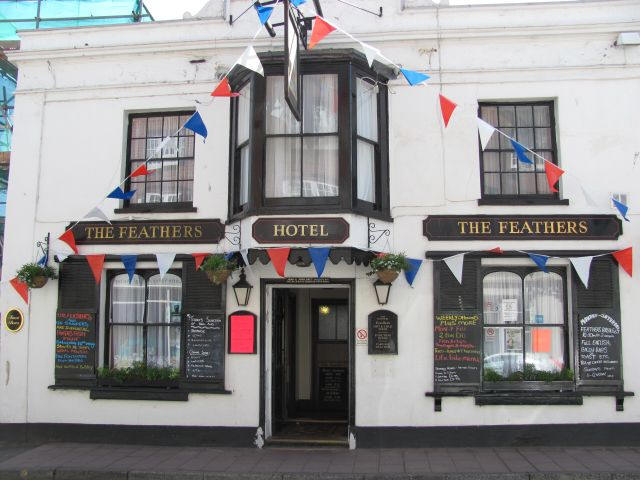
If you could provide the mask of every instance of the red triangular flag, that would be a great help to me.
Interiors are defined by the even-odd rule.
[[[239,96],[239,93],[235,93],[231,91],[230,85],[227,77],[224,77],[222,81],[218,85],[211,94],[211,96],[218,97],[235,97]]]
[[[499,254],[503,254],[503,250],[498,246],[499,247],[495,247],[487,251],[489,252]]]
[[[440,94],[439,94],[441,110],[444,122],[446,128],[448,125],[448,123],[453,112],[457,106],[457,104]]]
[[[195,270],[198,270],[206,257],[210,255],[209,253],[193,253],[192,256],[194,257],[195,261]]]
[[[273,264],[275,269],[279,276],[285,277],[285,269],[286,265],[291,249],[287,247],[288,248],[271,248],[266,250]]]
[[[105,255],[103,254],[101,255],[87,255],[86,259],[93,273],[96,283],[100,283],[103,266],[105,259]]]
[[[319,16],[316,16],[313,27],[310,41],[308,46],[309,50],[311,49],[325,37],[330,33],[336,29],[336,28],[327,22]]]
[[[28,305],[28,287],[26,283],[22,282],[16,277],[12,279],[11,278],[10,282],[13,287],[17,292],[24,300]]]
[[[630,247],[625,249],[614,252],[612,254],[619,264],[626,272],[632,278],[632,247]]]
[[[57,238],[67,244],[68,244],[75,253],[78,254],[78,250],[76,245],[75,238],[71,229],[66,231],[62,235]]]
[[[565,171],[561,169],[557,166],[551,162],[545,159],[545,170],[550,190],[553,192],[559,192],[554,186],[558,181]]]
[[[133,172],[132,171],[131,177],[134,177],[146,175],[151,173],[155,171],[156,170],[148,170],[146,164],[144,164],[139,167]]]

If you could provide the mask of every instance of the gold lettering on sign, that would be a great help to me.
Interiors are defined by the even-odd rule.
[[[482,223],[481,221],[482,227],[482,234],[490,234],[491,232],[491,225],[489,221],[483,221]]]
[[[196,225],[194,229],[195,231],[195,237],[198,238],[202,237],[202,228],[200,225]]]
[[[285,226],[283,225],[274,225],[274,237],[281,237],[285,235],[284,230]]]
[[[320,225],[320,236],[325,237],[329,236],[328,235],[328,234],[325,230],[326,225],[322,224],[324,225]]]
[[[499,233],[502,234],[506,233],[507,225],[508,222],[504,221],[499,221]]]
[[[127,226],[119,226],[118,229],[118,238],[120,238],[121,239],[126,237]]]
[[[310,228],[310,236],[316,237],[317,235],[318,237],[318,225],[311,225]]]
[[[465,227],[467,223],[466,221],[458,221],[457,223],[459,227],[461,235],[466,233],[465,228]]]
[[[586,221],[582,220],[583,221],[580,221],[578,225],[579,227],[579,231],[582,235],[583,234],[587,233],[588,229],[588,225]]]
[[[163,238],[169,238],[169,228],[171,228],[167,225],[164,225],[160,226],[160,237]]]
[[[287,225],[285,231],[287,236],[291,237],[295,237],[296,236],[298,231],[297,226],[293,225]]]
[[[560,234],[566,234],[567,232],[566,227],[566,223],[562,221],[558,221],[557,224],[557,233]]]

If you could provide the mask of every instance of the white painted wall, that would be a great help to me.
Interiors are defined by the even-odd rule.
[[[640,47],[613,47],[618,32],[640,30],[639,0],[594,1],[537,5],[485,6],[458,8],[403,8],[402,0],[381,0],[385,13],[381,19],[332,3],[325,15],[405,67],[427,71],[432,77],[428,86],[408,87],[401,78],[390,83],[390,118],[391,203],[394,220],[390,248],[420,259],[427,250],[485,249],[495,246],[494,242],[428,242],[422,235],[422,221],[427,214],[612,213],[605,198],[612,191],[629,193],[631,219],[619,240],[572,243],[559,241],[516,241],[502,247],[514,249],[613,249],[638,245],[640,198],[635,191],[640,177],[638,114],[640,102]],[[189,214],[126,215],[113,213],[119,202],[108,199],[103,205],[113,219],[227,218],[229,108],[227,99],[209,100],[218,73],[235,61],[258,28],[257,20],[249,14],[232,27],[222,18],[23,32],[21,50],[10,57],[20,67],[8,201],[3,278],[11,279],[21,264],[36,259],[35,242],[49,232],[56,238],[70,221],[79,219],[122,179],[127,115],[132,112],[192,108],[197,100],[210,134],[205,144],[197,139],[194,203],[199,211]],[[232,396],[191,394],[188,403],[90,400],[85,391],[52,391],[53,371],[57,282],[50,282],[44,289],[32,292],[25,329],[16,334],[0,332],[0,422],[40,422],[258,426],[259,413],[259,355],[228,355],[226,361],[226,385]],[[388,307],[399,315],[399,356],[368,356],[366,347],[356,347],[356,425],[474,425],[640,421],[640,400],[627,398],[624,412],[616,412],[614,399],[586,397],[581,407],[475,407],[472,398],[445,398],[440,414],[433,411],[433,400],[423,395],[432,389],[433,329],[432,263],[426,262],[411,289],[401,277],[394,285]],[[560,189],[571,205],[550,207],[479,207],[478,144],[475,123],[478,101],[501,99],[555,99],[560,166],[580,179],[563,178]],[[640,362],[635,340],[640,337],[640,325],[635,317],[640,284],[620,272],[624,365]],[[367,315],[378,308],[366,267],[327,264],[325,276],[356,279],[356,328],[367,327]],[[367,247],[367,219],[347,214],[352,234],[346,245]],[[439,91],[460,104],[447,130],[443,129],[436,98]],[[149,246],[82,246],[81,253],[154,253]],[[162,250],[183,253],[231,249],[229,244],[202,246],[163,245]],[[254,265],[246,274],[256,288],[260,278],[275,278],[272,265]],[[10,286],[2,284],[0,311],[23,303]],[[321,48],[357,47],[349,38],[335,32],[321,44]],[[281,37],[270,39],[262,32],[255,44],[259,51],[280,49]],[[625,390],[640,391],[640,378],[632,368],[625,368]],[[580,192],[580,181],[603,202],[600,208],[589,207]],[[289,276],[314,277],[313,267],[286,266]],[[255,246],[250,233],[252,218],[242,222],[243,248]],[[248,309],[260,314],[260,297],[255,287]],[[227,292],[229,312],[236,306],[232,291]],[[241,2],[233,0],[230,9],[236,16]],[[204,64],[189,64],[189,60],[206,59]]]

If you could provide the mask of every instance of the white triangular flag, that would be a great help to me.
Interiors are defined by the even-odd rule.
[[[594,200],[588,193],[584,187],[583,185],[580,185],[585,200],[589,206],[594,207],[598,207],[597,203]]]
[[[373,62],[378,55],[380,54],[380,50],[377,49],[363,42],[360,42],[360,47],[361,45],[362,50],[366,57],[370,68],[371,67],[372,67]]]
[[[57,252],[53,254],[55,255],[53,256],[57,257],[59,263],[60,263],[67,259],[69,255],[64,253]]]
[[[110,224],[112,223],[110,221],[104,212],[98,207],[95,207],[87,214],[82,218],[98,218]]]
[[[479,118],[477,118],[479,136],[480,135],[482,150],[485,150],[492,136],[496,129],[491,125]]]
[[[248,46],[244,51],[240,58],[236,62],[237,65],[241,65],[263,76],[264,76],[264,72],[262,64],[253,46]]]
[[[169,136],[168,136],[164,138],[158,145],[155,150],[155,152],[157,152],[161,150],[171,141],[171,137]]]
[[[453,256],[444,258],[443,260],[460,284],[462,284],[462,280],[464,259],[465,253],[461,253]]]
[[[161,280],[171,267],[174,261],[176,254],[174,253],[156,253],[157,263],[160,274]]]
[[[569,258],[580,279],[586,288],[588,289],[589,278],[590,274],[590,267],[594,256],[585,256],[583,257],[571,257]]]
[[[245,266],[249,267],[250,266],[248,256],[248,249],[241,249],[240,252],[242,258],[245,264]]]

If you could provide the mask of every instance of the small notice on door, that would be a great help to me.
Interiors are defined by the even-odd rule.
[[[368,344],[368,334],[367,329],[363,328],[361,328],[356,331],[356,345],[360,345],[365,346]]]

